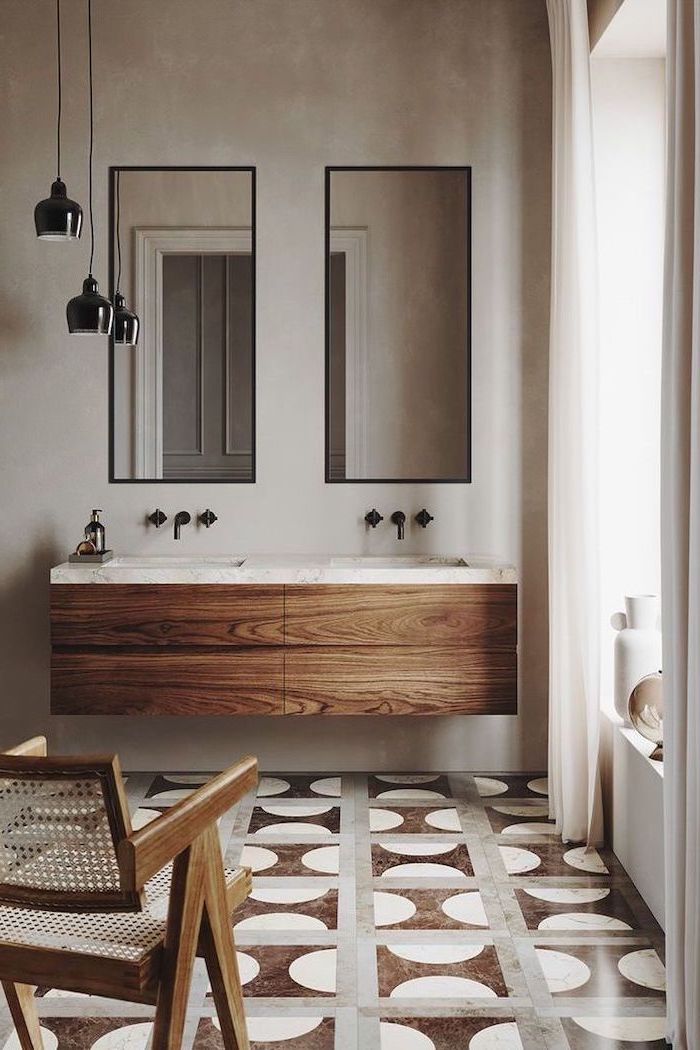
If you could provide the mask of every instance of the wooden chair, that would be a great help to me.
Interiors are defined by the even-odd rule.
[[[257,783],[257,762],[251,756],[229,768],[140,830],[132,831],[117,757],[47,758],[46,740],[40,736],[0,755],[0,975],[22,1050],[44,1050],[33,992],[37,984],[156,1006],[152,1050],[180,1050],[195,955],[204,956],[226,1050],[249,1050],[242,996],[230,915],[251,890],[249,869],[224,870],[216,820]]]

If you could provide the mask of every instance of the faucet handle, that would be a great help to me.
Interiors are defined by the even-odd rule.
[[[421,511],[416,514],[415,519],[418,524],[425,529],[429,523],[433,521],[434,517],[424,507]]]
[[[159,509],[157,509],[148,516],[148,520],[157,528],[161,527],[167,520],[167,517],[163,511]]]
[[[207,529],[218,520],[217,516],[214,512],[207,508],[202,514],[200,514],[198,519],[200,523],[204,525]]]
[[[374,508],[365,515],[365,519],[366,523],[374,529],[380,522],[384,520],[382,515]]]

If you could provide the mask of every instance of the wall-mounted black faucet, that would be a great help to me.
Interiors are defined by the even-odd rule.
[[[163,511],[159,509],[157,509],[148,516],[148,520],[157,528],[159,528],[167,521],[167,517]]]
[[[403,511],[397,510],[391,514],[391,520],[397,527],[397,534],[399,541],[404,539],[406,515]]]
[[[365,522],[374,529],[380,522],[384,520],[382,515],[374,508],[365,515]]]
[[[198,518],[199,523],[204,525],[207,529],[218,520],[217,515],[209,509],[206,509]]]
[[[188,511],[178,511],[175,516],[174,521],[174,540],[180,540],[180,534],[181,526],[189,524],[191,520],[191,516]]]
[[[416,514],[415,519],[418,524],[425,529],[429,523],[433,521],[434,517],[424,507],[421,511]]]

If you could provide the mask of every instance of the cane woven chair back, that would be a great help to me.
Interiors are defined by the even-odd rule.
[[[34,908],[82,911],[141,910],[140,894],[121,889],[116,849],[118,845],[132,830],[117,756],[79,758],[52,758],[0,753],[0,902]]]

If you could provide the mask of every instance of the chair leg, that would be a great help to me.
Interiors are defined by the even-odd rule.
[[[164,958],[158,990],[152,1046],[152,1050],[181,1050],[182,1041],[193,968],[202,921],[204,892],[204,850],[201,836],[190,848],[178,856],[174,862],[164,948]]]
[[[43,1041],[40,1029],[39,1020],[34,994],[35,989],[31,985],[2,981],[3,987],[22,1050],[44,1050]]]
[[[225,1050],[250,1050],[244,1010],[243,997],[227,900],[220,847],[216,830],[211,828],[207,835],[207,850],[210,861],[207,865],[205,881],[205,908],[202,926],[203,949]]]

